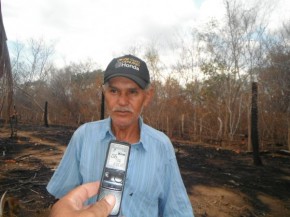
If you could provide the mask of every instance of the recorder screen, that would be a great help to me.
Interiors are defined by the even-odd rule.
[[[121,144],[112,143],[111,145],[112,147],[110,148],[107,161],[107,165],[106,166],[110,168],[117,169],[125,171],[126,169],[126,165],[129,149],[129,147]]]

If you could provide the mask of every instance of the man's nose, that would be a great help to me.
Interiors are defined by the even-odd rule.
[[[118,101],[119,105],[127,105],[129,101],[129,97],[125,94],[123,93],[119,95]]]

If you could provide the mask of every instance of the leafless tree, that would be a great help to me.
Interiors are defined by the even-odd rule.
[[[226,14],[223,25],[215,20],[210,22],[208,28],[199,34],[204,45],[204,50],[208,54],[204,59],[202,65],[202,70],[209,76],[214,76],[219,81],[223,81],[222,87],[224,91],[222,97],[223,111],[220,117],[217,113],[217,117],[223,128],[223,136],[232,140],[240,126],[242,115],[245,111],[245,105],[247,105],[248,116],[249,115],[250,101],[246,97],[250,91],[250,86],[245,86],[248,82],[254,78],[254,69],[260,66],[263,55],[262,48],[262,44],[266,26],[260,12],[262,5],[260,2],[247,7],[239,1],[224,1]],[[251,132],[249,128],[248,134]]]
[[[44,89],[47,84],[50,74],[53,69],[52,59],[54,52],[54,45],[46,43],[43,39],[30,39],[27,43],[23,43],[19,41],[16,42],[12,48],[12,67],[14,83],[17,93],[17,98],[16,104],[25,105],[27,111],[30,106],[32,110],[34,110],[31,104],[36,105],[38,112],[39,110],[42,116],[44,112],[44,104],[47,99],[44,99],[45,94],[43,93]],[[21,109],[21,106],[18,107]]]
[[[1,0],[0,2],[0,42],[1,40],[0,49],[0,101],[0,113],[1,115],[3,110],[3,109],[6,105],[6,121],[8,120],[11,114],[11,112],[13,101],[13,83],[11,66],[10,62],[10,58],[6,41],[7,41],[7,38],[3,22],[2,15],[1,4]]]
[[[49,88],[53,97],[50,102],[53,102],[50,107],[52,111],[54,118],[64,123],[69,124],[67,123],[79,124],[86,121],[91,121],[99,119],[99,113],[101,101],[101,86],[103,78],[103,74],[101,70],[94,70],[94,64],[89,61],[85,62],[76,64],[74,63],[59,70],[54,71],[52,74],[52,78],[49,85]]]
[[[269,38],[267,41],[268,54],[265,60],[263,69],[260,71],[258,79],[261,84],[263,109],[262,113],[263,129],[263,136],[268,140],[270,140],[277,144],[284,144],[288,143],[288,149],[290,149],[289,145],[290,131],[290,121],[289,117],[290,105],[290,76],[289,72],[290,66],[290,35],[289,33],[290,25],[289,21],[283,24],[283,28],[271,34],[276,36]]]

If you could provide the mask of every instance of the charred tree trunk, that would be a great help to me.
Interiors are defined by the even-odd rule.
[[[101,110],[100,119],[103,120],[104,119],[104,115],[105,111],[104,112],[105,108],[105,104],[104,95],[102,92],[101,103]]]
[[[248,127],[247,136],[247,148],[249,152],[252,151],[252,142],[251,137],[252,139],[251,134],[251,102],[249,102],[249,107],[247,109],[247,120],[248,124],[247,122]],[[249,101],[251,100],[249,97]]]
[[[48,120],[48,103],[46,100],[45,104],[44,115],[44,125],[45,127],[49,127]]]
[[[2,92],[0,96],[0,98],[3,98],[3,101],[0,102],[0,113],[5,106],[3,105],[7,102],[7,112],[6,123],[8,122],[11,114],[13,101],[13,81],[12,72],[9,53],[6,41],[7,41],[6,33],[5,30],[2,17],[1,2],[0,0],[0,82],[5,85],[1,86]],[[1,81],[2,79],[4,79],[2,83]]]
[[[253,155],[254,165],[258,165],[256,166],[262,165],[262,162],[260,158],[259,151],[259,143],[258,124],[258,106],[257,102],[258,94],[258,89],[257,82],[253,82],[252,85],[252,98],[251,117],[251,140],[253,148]]]
[[[288,130],[288,149],[290,152],[290,103],[289,103],[287,111],[287,116]]]

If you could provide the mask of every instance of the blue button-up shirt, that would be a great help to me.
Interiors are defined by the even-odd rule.
[[[143,123],[140,117],[139,124],[141,131],[140,140],[137,144],[132,144],[131,149],[124,192],[121,207],[121,215],[128,217],[149,217],[160,216],[181,217],[194,216],[191,204],[181,177],[172,144],[167,136],[163,133]],[[111,130],[111,118],[100,121],[87,123],[79,127],[74,133],[62,159],[56,171],[48,184],[47,190],[57,198],[60,198],[76,187],[84,183],[96,181],[101,179],[104,163],[109,142],[115,138]],[[96,202],[96,197],[90,199],[89,203]]]

